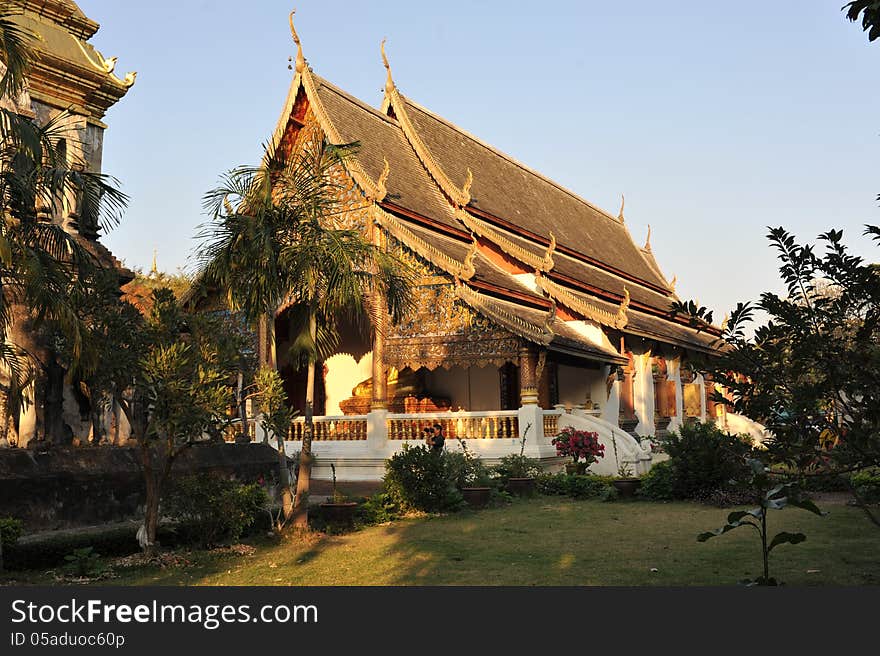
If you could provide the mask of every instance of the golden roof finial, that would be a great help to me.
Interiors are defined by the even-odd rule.
[[[157,260],[157,250],[155,247],[153,253],[152,265],[150,275],[151,277],[155,277],[158,275]]]
[[[644,245],[644,250],[651,252],[651,246],[650,242],[651,236],[651,228],[650,224],[648,224],[648,228],[645,246]]]
[[[722,330],[726,330],[728,326],[729,320],[730,318],[729,313],[725,313],[721,325]]]
[[[619,220],[622,224],[624,221],[624,214],[625,198],[624,194],[621,194],[621,205],[618,217]]]
[[[383,38],[380,47],[383,64],[386,69],[387,73],[385,88],[386,94],[391,94],[395,87],[392,77],[390,65],[385,50],[385,43],[388,38]]]
[[[671,288],[674,292],[676,284],[677,280],[677,276],[674,275],[672,279],[669,284]]]
[[[297,73],[302,73],[305,68],[305,61],[300,40],[294,26],[293,18],[296,10],[292,10],[289,16],[290,29],[293,40],[297,46],[297,54],[295,64],[295,69]]]

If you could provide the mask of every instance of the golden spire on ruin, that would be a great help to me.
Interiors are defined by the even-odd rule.
[[[305,61],[300,40],[294,26],[293,18],[296,10],[292,10],[289,16],[290,29],[293,40],[297,46],[297,53],[295,63],[295,69],[297,73],[302,73],[305,68]]]
[[[383,64],[386,69],[387,73],[385,88],[385,92],[390,95],[395,87],[393,80],[390,65],[385,50],[385,43],[388,38],[383,38],[380,47]]]
[[[151,270],[149,276],[150,278],[154,278],[158,276],[157,259],[157,249],[154,247],[153,254]]]

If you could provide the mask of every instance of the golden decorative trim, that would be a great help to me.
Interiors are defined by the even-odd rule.
[[[475,273],[473,262],[476,252],[476,244],[472,245],[464,262],[460,262],[446,254],[410,230],[394,216],[374,204],[372,208],[374,221],[389,234],[419,255],[450,275],[461,280],[470,280]]]
[[[471,201],[470,189],[473,179],[472,173],[468,169],[468,175],[464,187],[460,188],[451,181],[417,133],[410,120],[403,101],[394,83],[389,62],[385,52],[385,39],[383,39],[380,47],[384,66],[387,72],[385,90],[386,100],[393,109],[396,117],[408,141],[415,151],[420,161],[445,194],[450,198],[457,207],[464,207]]]
[[[510,331],[532,342],[546,346],[553,340],[554,333],[546,328],[537,326],[517,316],[501,306],[491,298],[477,292],[458,280],[455,290],[457,296],[474,309],[493,321]]]
[[[463,209],[459,208],[455,212],[455,216],[470,230],[478,235],[491,241],[498,246],[501,250],[527,265],[539,271],[548,271],[552,269],[554,264],[552,254],[555,249],[555,239],[551,233],[551,246],[543,257],[539,256],[516,244],[484,221],[475,217]]]
[[[296,73],[302,74],[306,66],[301,42],[295,29],[293,19],[296,10],[294,9],[289,16],[290,29],[293,40],[297,46],[297,53],[295,65],[295,69]]]
[[[555,264],[552,256],[555,251],[557,245],[555,235],[550,231],[550,242],[543,259],[543,264],[542,271],[548,271],[552,270]]]
[[[383,170],[377,182],[377,188],[383,200],[387,194],[387,190],[386,183],[388,176],[390,172],[390,166],[387,159],[383,156],[384,165]]]
[[[597,307],[587,302],[573,292],[537,272],[535,276],[537,286],[548,294],[552,298],[585,317],[600,324],[618,329],[625,327],[628,322],[627,310],[630,302],[630,295],[628,290],[624,285],[624,297],[616,314]]]

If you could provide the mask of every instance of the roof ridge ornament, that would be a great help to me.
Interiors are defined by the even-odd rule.
[[[382,171],[378,179],[376,187],[378,192],[376,200],[377,202],[381,202],[387,195],[387,188],[386,183],[390,170],[390,166],[387,157],[383,156],[384,166]]]
[[[380,48],[383,64],[387,72],[385,87],[385,92],[390,95],[395,88],[395,85],[392,76],[391,69],[385,50],[385,45],[387,38],[387,36],[381,40]]]
[[[623,193],[621,193],[621,204],[618,216],[618,220],[619,220],[621,224],[625,222],[624,213],[625,201],[625,197]]]
[[[467,202],[463,203],[463,205],[467,205],[470,201],[471,198],[470,191],[473,181],[473,174],[470,168],[468,166],[467,171],[466,178],[462,191],[463,197],[467,199]]]
[[[557,244],[555,236],[552,231],[549,233],[550,239],[549,243],[541,264],[540,270],[548,272],[554,268],[555,264],[553,257]]]
[[[646,242],[644,248],[645,251],[651,252],[651,242],[650,244],[651,236],[651,226],[652,225],[648,224],[647,229],[647,233]]]
[[[306,64],[300,39],[295,29],[293,19],[296,9],[294,8],[289,15],[289,19],[290,29],[293,40],[297,46],[297,52],[295,64],[295,69],[296,73],[302,74]]]
[[[628,310],[630,302],[630,293],[625,284],[623,287],[624,295],[615,318],[615,327],[618,329],[623,329],[628,323]]]
[[[670,288],[674,293],[676,285],[677,281],[677,277],[675,274],[672,279],[669,283]]]

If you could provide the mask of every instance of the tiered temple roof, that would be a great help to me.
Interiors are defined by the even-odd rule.
[[[298,48],[295,77],[273,141],[276,148],[292,140],[302,124],[305,106],[311,109],[325,135],[335,144],[358,143],[358,148],[345,167],[367,200],[373,202],[373,221],[393,238],[454,281],[458,298],[484,317],[528,341],[595,361],[619,363],[625,359],[612,341],[627,334],[698,351],[710,351],[718,329],[707,326],[700,332],[689,326],[686,318],[670,315],[670,305],[677,298],[673,286],[663,275],[648,244],[642,247],[633,242],[622,213],[615,217],[403,96],[395,85],[382,45],[382,55],[387,71],[384,100],[380,108],[371,107],[315,74],[306,63],[295,31]],[[605,339],[587,338],[584,324],[602,326]]]

